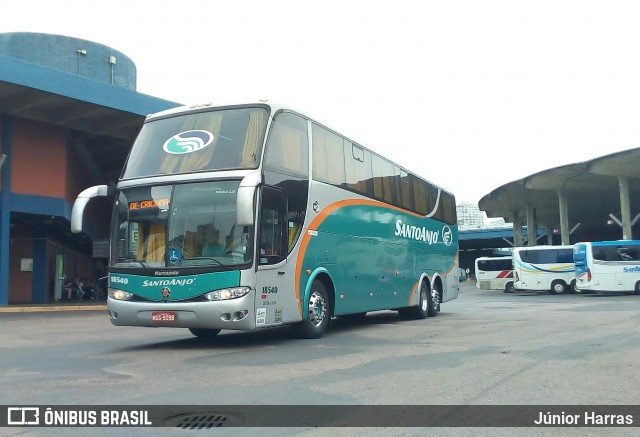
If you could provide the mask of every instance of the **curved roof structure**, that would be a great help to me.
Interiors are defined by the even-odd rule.
[[[572,234],[571,241],[630,238],[634,236],[624,234],[617,220],[633,227],[633,233],[638,234],[638,228],[633,226],[633,220],[640,209],[640,147],[603,156],[589,161],[561,166],[530,175],[497,188],[482,198],[479,203],[479,208],[487,213],[487,217],[503,217],[506,221],[513,222],[516,226],[533,219],[535,223],[554,229],[561,233]],[[566,208],[566,222],[563,227],[563,208]],[[568,244],[569,240],[561,243]]]

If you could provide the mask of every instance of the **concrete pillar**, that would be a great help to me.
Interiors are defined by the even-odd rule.
[[[568,213],[568,209],[566,199],[564,192],[558,191],[559,207],[560,224],[561,242],[562,245],[570,245],[570,234]]]
[[[0,176],[2,179],[2,183],[0,195],[0,306],[9,304],[9,265],[10,213],[11,207],[10,198],[11,186],[10,182],[11,154],[12,119],[8,115],[0,116],[1,127],[0,128],[0,141],[3,153],[8,155],[0,171]]]
[[[629,189],[629,183],[628,178],[624,177],[618,177],[619,185],[620,204],[621,208],[622,235],[622,239],[633,239],[632,235],[631,214],[630,208]]]
[[[522,247],[523,240],[522,239],[522,226],[521,221],[519,217],[519,211],[516,210],[512,211],[513,217],[513,227],[514,243],[514,247]]]
[[[537,226],[535,214],[535,208],[531,205],[527,203],[526,208],[527,221],[528,241],[528,247],[537,246]]]
[[[554,225],[552,224],[548,224],[546,225],[547,233],[547,245],[553,245],[553,237]]]

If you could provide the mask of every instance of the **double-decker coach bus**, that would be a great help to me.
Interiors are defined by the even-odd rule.
[[[98,186],[84,190],[75,201],[72,213],[72,231],[81,232],[83,211],[92,197],[115,195],[111,234],[107,308],[113,325],[187,328],[197,337],[213,337],[222,329],[251,330],[287,324],[294,325],[301,337],[318,338],[326,331],[330,318],[388,309],[397,310],[402,318],[423,318],[438,314],[442,302],[458,297],[458,279],[456,205],[453,195],[301,113],[264,100],[253,104],[183,107],[148,116],[131,150],[116,187]]]
[[[514,274],[514,286],[516,290],[548,291],[552,294],[559,294],[575,291],[575,266],[573,262],[573,246],[568,244],[563,246],[539,246],[514,248],[512,253]]]
[[[482,257],[476,258],[475,263],[476,286],[480,289],[498,290],[502,290],[506,293],[510,293],[514,292],[513,263],[511,255],[501,257]]]
[[[573,254],[576,271],[576,287],[579,292],[632,292],[640,295],[640,240],[621,240],[616,241],[581,242],[575,244]]]

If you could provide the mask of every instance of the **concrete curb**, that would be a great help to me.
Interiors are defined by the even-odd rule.
[[[75,311],[92,311],[101,310],[106,311],[107,309],[106,305],[33,305],[31,306],[12,306],[0,307],[0,313],[15,313],[38,312],[52,312]]]

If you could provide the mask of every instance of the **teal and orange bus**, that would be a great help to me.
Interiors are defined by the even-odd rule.
[[[89,187],[77,197],[72,213],[72,231],[81,232],[84,211],[92,197],[114,196],[111,232],[107,308],[113,325],[187,328],[197,337],[213,337],[223,330],[249,330],[291,324],[303,338],[318,338],[324,334],[332,317],[360,317],[371,311],[394,310],[403,318],[421,319],[438,314],[442,302],[458,297],[458,234],[454,195],[295,110],[266,101],[247,104],[181,107],[148,116],[132,147],[117,185]]]

